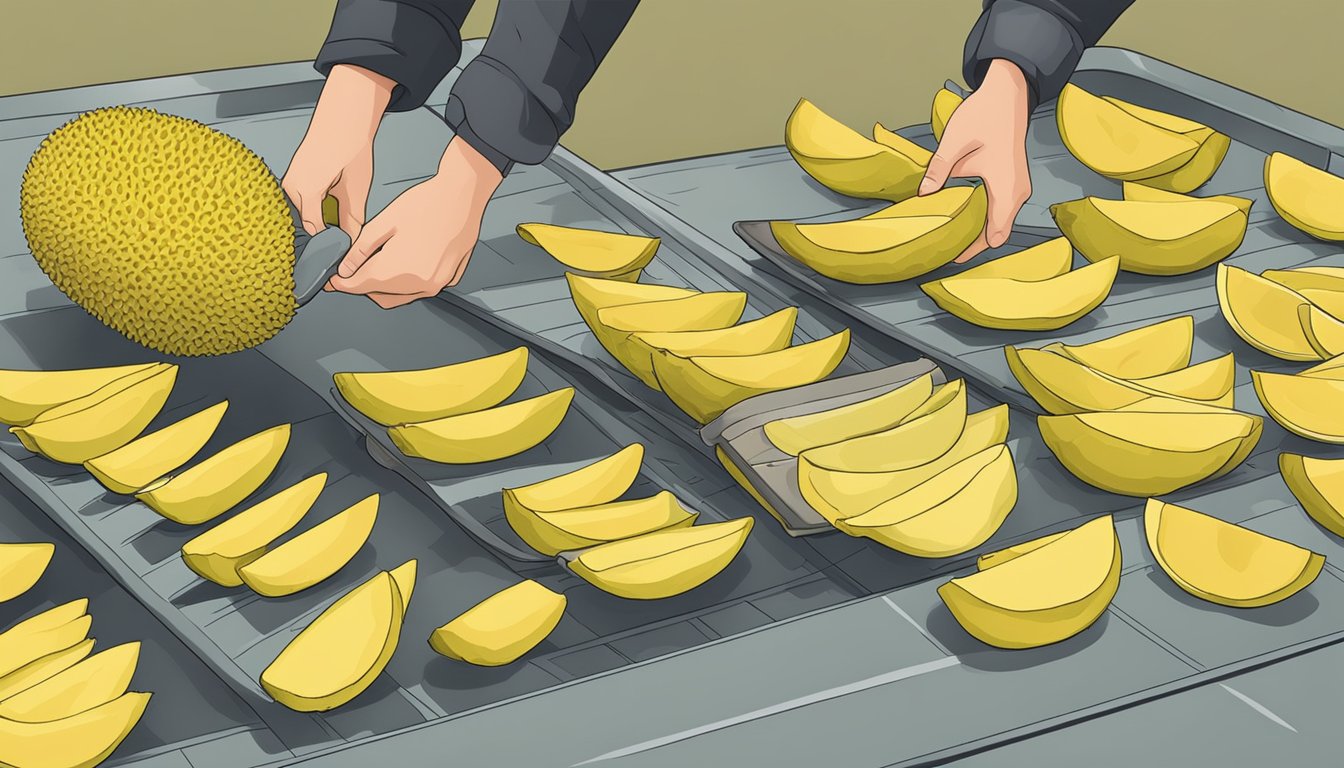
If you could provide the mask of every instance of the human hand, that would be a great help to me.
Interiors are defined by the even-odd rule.
[[[1015,217],[1032,193],[1025,145],[1028,120],[1028,85],[1020,69],[1008,60],[996,59],[991,62],[982,83],[952,114],[919,188],[918,195],[926,195],[941,189],[949,178],[979,177],[984,183],[988,199],[987,222],[981,234],[955,261],[962,264],[985,250],[1003,245],[1009,237]]]
[[[305,135],[291,162],[282,182],[282,188],[299,212],[304,229],[312,236],[323,228],[322,203],[329,194],[338,204],[338,225],[354,240],[362,230],[373,171],[373,140],[395,83],[371,71],[350,65],[336,65],[330,72]]]
[[[326,289],[365,295],[386,310],[435,295],[460,281],[479,236],[486,205],[503,179],[497,168],[460,138],[452,139],[434,176],[404,191],[364,227]]]

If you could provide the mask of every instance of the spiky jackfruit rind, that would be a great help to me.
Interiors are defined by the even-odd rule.
[[[67,297],[108,326],[136,342],[163,353],[187,356],[221,355],[250,348],[274,336],[294,315],[294,225],[283,191],[264,161],[238,140],[196,121],[143,108],[119,106],[88,111],[52,132],[33,154],[23,176],[20,198],[21,223],[29,246],[40,268]]]

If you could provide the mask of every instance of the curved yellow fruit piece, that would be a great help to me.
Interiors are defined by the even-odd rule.
[[[1312,304],[1301,304],[1297,309],[1300,322],[1304,335],[1315,352],[1323,359],[1329,359],[1344,353],[1344,323]]]
[[[928,463],[907,469],[883,472],[850,472],[826,469],[812,464],[805,453],[798,457],[798,482],[800,492],[809,505],[831,523],[863,513],[888,500],[897,497],[938,476],[960,462],[994,445],[1005,443],[1009,427],[1009,412],[1006,403],[967,416],[965,427],[957,441],[947,452]]]
[[[737,323],[746,307],[746,294],[742,292],[708,292],[678,299],[615,306],[597,310],[596,321],[590,328],[602,346],[619,362],[641,380],[653,378],[651,360],[646,350],[630,343],[631,335],[638,332],[705,331],[725,329]]]
[[[418,560],[412,558],[388,572],[398,590],[404,610],[409,608],[416,582],[418,570]]]
[[[836,521],[836,528],[850,535],[866,537],[905,554],[926,558],[949,557],[972,549],[987,541],[1001,525],[1016,503],[1018,494],[1017,477],[1012,455],[1005,444],[998,444],[967,458],[926,482],[863,513]]]
[[[349,702],[368,687],[384,669],[391,658],[400,638],[405,606],[400,590],[389,572],[381,571],[334,602],[297,635],[261,673],[260,684],[273,699],[291,709],[304,712],[328,711]]]
[[[1304,509],[1316,522],[1337,536],[1344,538],[1344,459],[1321,459],[1285,452],[1280,454],[1278,464],[1282,476],[1287,486]]]
[[[957,273],[952,279],[1004,278],[1027,282],[1041,281],[1064,275],[1070,271],[1073,259],[1073,247],[1067,238],[1061,236],[1007,255],[990,260]]]
[[[175,383],[177,367],[167,367],[85,408],[49,418],[45,417],[62,406],[45,413],[27,427],[10,427],[24,444],[50,459],[64,463],[77,464],[107,453],[128,443],[143,431],[163,407]]]
[[[1187,202],[1157,202],[1130,200],[1114,200],[1086,197],[1052,205],[1051,212],[1058,227],[1085,258],[1095,262],[1119,255],[1122,270],[1142,274],[1167,276],[1185,274],[1203,269],[1231,255],[1243,241],[1247,227],[1247,215],[1232,203],[1205,199],[1193,199]]]
[[[696,290],[669,286],[591,277],[568,272],[565,275],[573,302],[582,319],[591,329],[597,322],[597,314],[600,309],[628,304],[642,303],[690,297],[699,294]]]
[[[1280,152],[1267,156],[1264,167],[1264,185],[1272,205],[1284,220],[1296,228],[1316,238],[1329,241],[1344,241],[1344,179]]]
[[[1344,380],[1344,356],[1339,356],[1322,362],[1303,371],[1298,374],[1299,376],[1340,380]]]
[[[650,497],[623,501],[614,501],[577,508],[549,511],[530,510],[516,503],[507,504],[506,513],[509,524],[527,544],[543,554],[555,556],[561,552],[576,550],[661,530],[688,527],[694,523],[698,514],[685,509],[671,492],[664,490]]]
[[[1122,181],[1122,197],[1124,201],[1147,202],[1175,202],[1208,201],[1227,203],[1236,207],[1248,216],[1253,206],[1253,199],[1230,195],[1192,196],[1184,193],[1150,186],[1149,179],[1141,182]]]
[[[1238,463],[1231,460],[1248,455],[1263,430],[1263,419],[1246,413],[1212,410],[1192,412],[1149,412],[1119,411],[1038,417],[1039,428],[1048,448],[1072,474],[1090,485],[1121,495],[1150,496],[1164,494],[1230,472]]]
[[[1275,282],[1236,267],[1220,264],[1218,268],[1217,289],[1220,308],[1223,316],[1236,334],[1253,347],[1273,356],[1292,361],[1318,361],[1322,358],[1311,346],[1302,328],[1297,308],[1308,301],[1298,293]]]
[[[316,585],[333,575],[354,558],[370,536],[377,517],[379,495],[374,493],[348,508],[237,569],[239,578],[257,593],[269,597],[290,595]]]
[[[954,92],[945,88],[941,88],[936,92],[932,101],[930,126],[934,137],[936,141],[941,141],[942,135],[948,122],[956,108],[962,103],[963,98]]]
[[[62,607],[58,607],[28,619],[0,635],[0,680],[47,656],[70,648],[84,641],[91,626],[92,617],[85,613],[53,625],[49,623]]]
[[[1038,647],[1066,640],[1092,625],[1106,611],[1118,589],[1122,567],[1122,552],[1110,514],[1091,521],[1011,560],[967,576],[953,579],[939,587],[938,593],[960,625],[970,634],[990,646],[1011,649]]]
[[[855,197],[898,201],[914,195],[932,154],[914,144],[891,146],[868,139],[826,114],[806,99],[801,99],[785,123],[785,144],[793,158],[805,172],[820,184],[838,193]]]
[[[894,218],[937,216],[956,218],[964,212],[977,206],[985,192],[979,185],[958,185],[946,187],[932,194],[910,198],[884,207],[855,220],[874,220]]]
[[[482,463],[516,455],[537,446],[556,430],[566,415],[574,395],[573,387],[566,387],[539,396],[486,410],[418,423],[395,426],[387,429],[391,440],[406,455],[443,463],[460,464]]]
[[[655,375],[659,385],[677,407],[704,425],[733,405],[758,394],[806,385],[826,378],[839,366],[848,350],[850,338],[849,328],[835,334],[815,341],[763,354],[729,357],[699,357],[683,358],[661,351],[653,358]]]
[[[91,768],[106,759],[117,748],[139,721],[151,697],[151,693],[129,692],[113,700],[70,717],[46,722],[22,722],[0,718],[0,765],[28,768]]]
[[[228,401],[224,400],[152,433],[138,438],[127,444],[110,452],[84,462],[84,468],[113,493],[127,495],[134,494],[187,462],[203,448],[215,432],[228,407]]]
[[[1324,556],[1292,544],[1181,506],[1149,499],[1145,508],[1144,525],[1147,541],[1157,563],[1179,587],[1196,597],[1225,606],[1244,608],[1262,607],[1284,600],[1309,585],[1319,574],[1324,564]]]
[[[798,307],[788,307],[763,317],[726,328],[696,331],[638,332],[629,335],[626,341],[631,359],[639,359],[638,370],[631,370],[649,387],[657,389],[658,383],[652,372],[652,358],[660,350],[681,357],[706,356],[734,356],[759,354],[781,350],[789,346],[794,333],[798,312]]]
[[[291,425],[283,424],[262,431],[223,449],[186,470],[144,488],[136,498],[164,517],[180,524],[195,525],[209,521],[238,504],[258,488],[273,472],[286,448],[291,434]]]
[[[1202,141],[1207,137],[1213,134],[1213,130],[1205,125],[1181,116],[1161,111],[1129,102],[1110,96],[1101,96],[1102,99],[1118,107],[1125,112],[1135,117],[1165,130],[1190,136],[1197,141]]]
[[[1200,147],[1199,142],[1186,135],[1160,127],[1080,88],[1071,84],[1065,86],[1059,95],[1056,107],[1057,124],[1064,144],[1079,161],[1099,174],[1113,179],[1136,180],[1158,176],[1175,170],[1192,159]]]
[[[1265,270],[1260,277],[1271,280],[1300,294],[1319,309],[1337,318],[1344,316],[1344,268],[1330,267],[1307,267],[1281,270]]]
[[[1057,351],[1087,366],[1119,378],[1138,379],[1164,374],[1189,366],[1193,349],[1194,321],[1192,315],[1183,315],[1092,342],[1079,345],[1058,345]]]
[[[0,719],[24,722],[47,722],[73,716],[115,700],[127,692],[138,662],[140,642],[127,642],[76,662],[17,694],[0,700]],[[90,640],[85,642],[91,648],[92,644]]]
[[[932,374],[928,373],[879,396],[829,410],[771,421],[764,425],[765,436],[777,448],[785,453],[796,456],[809,449],[840,442],[850,438],[886,430],[896,426],[929,398],[933,391]]]
[[[978,557],[976,563],[977,570],[981,571],[1004,564],[1024,555],[1034,551],[1067,535],[1070,531],[1065,531],[1048,535],[999,550],[983,554]]]
[[[131,372],[112,381],[87,395],[62,403],[44,411],[35,418],[32,423],[50,421],[82,411],[132,387],[136,386],[169,370],[176,370],[176,366],[165,363],[156,363]]]
[[[1235,360],[1232,354],[1168,373],[1143,379],[1126,380],[1092,369],[1065,356],[1044,350],[1007,348],[1011,368],[1026,392],[1045,410],[1053,415],[1118,409],[1149,397],[1167,397],[1192,400],[1223,407],[1232,407],[1236,371]]]
[[[127,375],[147,370],[163,364],[144,363],[128,365],[81,369],[53,370],[0,370],[0,423],[18,426],[28,425],[43,412],[64,403],[84,397]]]
[[[22,720],[26,718],[4,714],[10,699],[48,680],[82,661],[90,654],[96,642],[95,638],[87,638],[69,647],[47,654],[0,678],[0,717],[8,717]]]
[[[1145,185],[1155,188],[1176,193],[1188,193],[1200,187],[1209,181],[1219,168],[1231,146],[1231,138],[1225,134],[1214,132],[1200,142],[1199,148],[1191,159],[1171,172],[1139,180]]]
[[[1031,282],[1007,278],[955,276],[922,284],[921,289],[946,311],[974,325],[994,329],[1039,331],[1059,329],[1073,323],[1101,305],[1109,295],[1121,263],[1120,257],[1111,257],[1052,278]]]
[[[592,276],[609,277],[642,269],[652,261],[661,242],[658,238],[532,222],[518,224],[515,230],[521,239],[544,250],[557,261],[568,268]]]
[[[802,455],[815,467],[848,472],[886,472],[908,469],[926,464],[946,453],[958,440],[964,430],[967,418],[967,394],[962,379],[956,379],[939,392],[949,393],[939,398],[941,405],[930,412],[905,421],[892,428],[804,451]]]
[[[645,451],[643,444],[633,443],[611,455],[573,471],[525,486],[503,489],[506,512],[511,504],[520,506],[531,512],[548,512],[606,503],[614,500],[627,491],[638,477]]]
[[[88,598],[80,598],[47,609],[24,620],[0,633],[0,644],[22,642],[19,638],[29,638],[34,634],[61,627],[86,615],[89,602]],[[7,660],[5,656],[0,655],[0,664]],[[10,645],[1,647],[12,648],[17,646]]]
[[[1344,444],[1344,381],[1326,378],[1252,371],[1252,380],[1257,396],[1268,414],[1285,429],[1307,439],[1336,444]]]
[[[195,572],[204,578],[226,587],[243,585],[238,569],[264,555],[272,542],[294,527],[307,513],[322,491],[328,475],[324,472],[309,477],[255,504],[185,543],[181,551],[184,562]]]
[[[529,354],[527,347],[518,347],[505,352],[473,360],[418,370],[367,372],[340,372],[333,375],[334,384],[345,400],[366,416],[384,426],[412,423],[477,411],[496,406],[514,393],[525,378]]]
[[[573,572],[595,586],[613,595],[630,599],[660,599],[680,594],[701,585],[727,567],[744,545],[754,523],[754,518],[745,517],[723,522],[661,531],[597,546],[582,552],[568,565]]]
[[[51,543],[42,542],[38,543],[0,543],[0,603],[22,595],[36,583],[44,573],[55,553],[55,545]]]
[[[527,580],[492,595],[434,631],[429,638],[430,645],[437,652],[450,658],[481,666],[499,666],[511,663],[531,650],[553,631],[563,616],[567,601],[564,595],[553,592],[535,581]]]
[[[957,187],[948,188],[924,198],[915,198],[892,206],[876,214],[853,220],[812,224],[799,224],[787,221],[771,221],[771,231],[780,247],[804,265],[829,278],[855,284],[872,284],[901,281],[923,275],[948,263],[965,249],[983,229],[988,200],[983,187],[978,186],[968,193]],[[966,203],[954,214],[915,213],[940,203],[928,199],[949,193],[949,199]]]

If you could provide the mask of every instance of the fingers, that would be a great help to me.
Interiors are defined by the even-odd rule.
[[[922,196],[936,192],[944,186],[951,174],[954,164],[960,159],[955,150],[950,147],[945,153],[941,146],[931,159],[925,174],[919,185],[918,194]]]
[[[969,261],[990,247],[986,239],[986,234],[984,229],[974,242],[962,252],[954,261],[956,264],[964,263]]]
[[[332,278],[332,285],[337,290],[348,291],[349,282],[372,256],[382,248],[392,235],[392,227],[388,224],[380,221],[378,216],[368,226],[362,227],[358,236],[338,267],[336,276]]]
[[[304,229],[310,236],[315,235],[324,228],[322,221],[321,203],[327,192],[313,185],[300,186],[300,182],[293,182],[287,177],[282,184],[282,189],[289,198],[298,212],[301,223]]]
[[[1030,196],[1030,180],[1022,177],[1022,172],[1016,172],[1011,177],[986,179],[985,183],[988,202],[985,236],[988,247],[995,248],[1002,246],[1009,238],[1015,218]]]

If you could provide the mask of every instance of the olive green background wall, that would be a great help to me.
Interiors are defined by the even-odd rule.
[[[784,119],[799,96],[806,96],[843,120],[859,126],[878,120],[893,126],[926,121],[930,94],[948,77],[958,78],[962,42],[980,7],[979,0],[645,0],[580,103],[579,118],[564,143],[600,166],[611,168],[779,143]],[[0,49],[0,95],[154,76],[312,58],[325,34],[335,0],[12,0],[0,9],[0,26],[13,34]],[[1344,29],[1344,4],[1336,0],[1138,0],[1102,43],[1132,48],[1252,91],[1290,107],[1344,126],[1344,99],[1338,98],[1337,51],[1339,29]],[[487,33],[496,1],[480,0],[464,31],[468,37]]]

